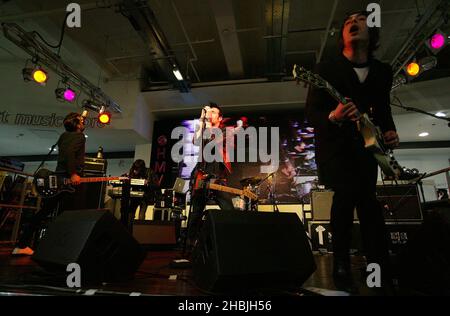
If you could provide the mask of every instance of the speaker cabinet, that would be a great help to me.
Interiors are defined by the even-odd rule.
[[[379,185],[376,189],[377,199],[383,208],[383,215],[386,222],[393,221],[414,221],[423,219],[418,191],[416,185]],[[312,191],[312,219],[315,221],[329,221],[330,219],[331,210],[334,192],[332,191]],[[356,210],[355,208],[353,217],[355,221],[358,219]]]
[[[86,183],[85,199],[85,203],[86,203],[83,208],[90,209],[97,209],[104,208],[104,202],[106,186],[107,182],[95,182],[91,183]]]
[[[133,235],[136,240],[142,245],[176,245],[176,241],[175,224],[172,222],[162,222],[139,220],[135,220],[133,226]]]
[[[103,281],[123,281],[131,278],[142,262],[145,255],[137,242],[123,226],[106,210],[79,210],[77,211],[67,211],[60,215],[49,225],[32,258],[44,268],[58,272],[65,272],[67,265],[71,263],[78,263],[81,268],[81,276],[83,283],[95,283]]]
[[[312,191],[312,196],[311,200],[312,218],[315,221],[329,221],[331,216],[331,209],[333,201],[334,191]],[[353,218],[357,221],[357,213],[355,208]]]
[[[416,293],[431,295],[439,295],[450,296],[450,208],[450,200],[424,203],[424,221],[422,227],[415,236],[408,243],[404,251],[400,253],[398,266],[399,276],[399,284],[401,288],[413,290]]]
[[[420,200],[418,193],[417,185],[411,184],[403,185],[381,185],[377,186],[377,198],[383,207],[385,221],[398,221],[421,220],[423,219]]]
[[[207,213],[205,222],[200,233],[199,241],[193,250],[192,257],[194,281],[200,288],[217,293],[234,293],[245,292],[265,288],[287,288],[300,286],[309,278],[316,268],[312,252],[303,225],[296,213],[278,213],[227,211],[212,210]]]

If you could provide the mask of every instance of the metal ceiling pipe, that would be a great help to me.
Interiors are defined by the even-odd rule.
[[[285,63],[285,54],[287,45],[288,25],[290,10],[290,4],[289,0],[265,0],[265,12],[266,36],[262,37],[265,39],[271,39],[267,41],[267,76],[275,80],[279,80],[286,74]]]
[[[198,60],[197,55],[192,45],[192,43],[188,35],[183,22],[180,16],[177,8],[173,0],[171,0],[171,4],[173,8],[179,24],[186,39],[188,45],[191,51],[193,58],[189,58],[189,64],[190,64],[196,78],[198,82],[201,82],[197,71],[193,63],[193,62]]]

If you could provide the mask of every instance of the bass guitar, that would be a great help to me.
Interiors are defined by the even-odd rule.
[[[363,138],[365,143],[365,148],[371,151],[385,176],[394,179],[398,179],[402,178],[403,170],[393,155],[393,151],[385,147],[383,135],[379,127],[372,122],[367,113],[363,113],[357,121],[357,127]],[[297,82],[301,81],[310,84],[315,87],[320,89],[324,89],[337,101],[345,105],[349,102],[346,98],[339,93],[332,85],[318,75],[311,72],[302,67],[294,66],[293,71],[293,75]]]
[[[39,195],[43,198],[50,198],[54,197],[63,192],[73,193],[75,189],[71,184],[71,179],[63,176],[55,174],[55,173],[49,170],[42,168],[36,173],[33,180],[33,184],[35,188]],[[128,180],[128,177],[90,177],[86,178],[81,178],[81,183],[94,182],[101,182],[113,180]]]

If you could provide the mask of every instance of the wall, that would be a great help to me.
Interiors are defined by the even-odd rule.
[[[396,150],[394,154],[401,165],[410,169],[414,168],[418,169],[420,173],[431,173],[435,171],[449,167],[450,165],[449,161],[450,157],[450,148],[442,148],[436,149],[431,148],[427,149],[412,149]],[[449,184],[447,181],[445,173],[442,173],[425,179],[424,183],[425,197],[426,201],[436,200],[436,188],[449,188]]]

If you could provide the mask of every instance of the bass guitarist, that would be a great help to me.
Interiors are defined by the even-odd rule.
[[[80,114],[72,112],[67,115],[63,121],[65,132],[61,134],[57,142],[58,148],[58,156],[57,165],[55,173],[65,177],[70,178],[72,184],[76,189],[74,193],[66,194],[61,194],[56,197],[44,200],[41,210],[34,215],[29,222],[22,224],[22,231],[15,249],[13,251],[13,255],[32,255],[34,252],[31,247],[33,236],[39,228],[41,224],[52,212],[56,211],[61,212],[69,209],[82,208],[85,196],[84,192],[85,188],[84,184],[80,184],[82,171],[84,166],[85,148],[84,121],[84,117]]]
[[[382,210],[376,198],[377,162],[370,151],[365,149],[363,139],[357,128],[356,122],[362,113],[368,113],[375,124],[381,128],[386,146],[393,148],[397,146],[399,142],[390,107],[390,92],[393,79],[391,66],[374,59],[373,54],[378,47],[379,33],[378,27],[368,27],[367,22],[368,12],[362,11],[347,15],[341,28],[339,45],[340,53],[335,61],[318,63],[315,72],[330,83],[338,91],[351,101],[346,105],[337,102],[325,91],[311,87],[307,96],[306,111],[309,122],[314,125],[316,134],[316,154],[318,165],[319,181],[334,191],[331,213],[331,222],[333,249],[333,277],[336,288],[352,292],[356,291],[352,276],[349,252],[352,238],[353,211],[356,206],[361,230],[361,234],[367,262],[380,264],[383,285],[389,286],[388,242]]]

